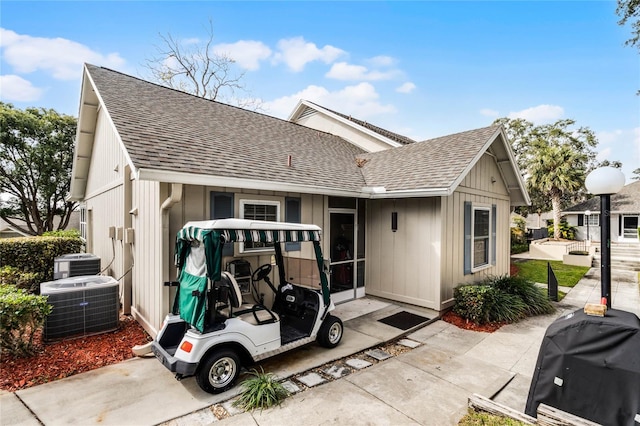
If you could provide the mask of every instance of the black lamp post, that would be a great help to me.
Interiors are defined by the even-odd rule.
[[[601,303],[606,305],[609,310],[611,307],[611,282],[610,251],[611,234],[610,211],[610,196],[621,190],[625,182],[624,174],[618,168],[608,167],[603,167],[594,170],[588,175],[585,181],[585,185],[589,193],[600,196],[601,217]]]

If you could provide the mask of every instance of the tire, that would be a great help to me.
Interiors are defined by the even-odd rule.
[[[343,333],[343,325],[340,319],[332,315],[327,315],[321,326],[317,336],[317,340],[321,347],[334,348],[340,343]]]
[[[223,392],[234,386],[240,372],[241,365],[238,355],[232,350],[224,349],[219,351],[215,351],[209,354],[203,362],[201,362],[196,374],[196,381],[202,390],[209,393],[215,394]]]

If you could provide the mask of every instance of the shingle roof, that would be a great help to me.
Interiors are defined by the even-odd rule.
[[[362,170],[366,181],[369,186],[384,186],[387,191],[429,188],[449,188],[465,170],[485,145],[499,130],[500,126],[492,126],[427,140],[380,152],[360,154],[358,158],[365,161]]]
[[[372,124],[367,122],[339,112],[332,110],[309,101],[306,101],[312,104],[316,105],[332,113],[344,118],[357,124],[378,134],[401,144],[405,145],[417,142],[412,139],[402,135],[395,133]]]
[[[611,211],[617,212],[636,213],[640,213],[640,180],[626,185],[616,194],[611,195]],[[564,210],[563,212],[582,212],[589,210],[595,213],[600,211],[600,197],[597,196]]]
[[[341,138],[269,116],[197,97],[138,79],[109,69],[87,65],[87,69],[126,148],[135,168],[170,171],[308,185],[317,185],[344,190],[359,190],[366,185],[354,159],[362,150]],[[287,166],[287,155],[292,155],[292,167]]]

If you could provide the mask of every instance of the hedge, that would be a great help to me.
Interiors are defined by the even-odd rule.
[[[30,272],[23,272],[19,269],[11,266],[0,267],[0,285],[4,286],[9,285],[14,285],[18,288],[23,289],[30,293],[38,293],[38,289],[41,281],[39,274]]]
[[[25,273],[30,273],[37,274],[37,279],[41,282],[49,281],[53,280],[54,259],[61,255],[80,252],[83,244],[82,239],[75,237],[61,237],[40,236],[36,237],[27,237],[0,239],[0,258],[2,262],[1,266],[11,266],[16,268]],[[39,293],[39,288],[34,292]]]
[[[43,326],[46,316],[51,312],[52,308],[47,302],[47,296],[37,296],[29,293],[12,285],[2,285],[0,289],[0,349],[13,355],[20,356],[27,356],[32,354],[34,350],[34,337],[37,331]]]

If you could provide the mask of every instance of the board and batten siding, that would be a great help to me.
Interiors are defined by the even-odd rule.
[[[440,290],[441,240],[440,197],[431,198],[410,198],[390,200],[371,200],[367,202],[366,243],[366,293],[377,296],[439,310],[440,304]],[[392,212],[397,212],[398,230],[394,233],[391,228]]]
[[[104,273],[117,279],[123,276],[124,272],[128,268],[126,259],[129,255],[129,249],[123,241],[123,229],[127,226],[124,200],[126,179],[130,179],[125,156],[112,125],[104,110],[100,109],[97,116],[94,140],[91,155],[91,166],[88,173],[85,194],[83,201],[87,210],[88,226],[87,233],[89,237],[87,243],[86,251],[94,254],[100,258]],[[109,237],[109,227],[114,227],[116,231],[114,240]],[[130,278],[126,277],[120,283],[121,287],[120,294],[124,294],[124,284]]]
[[[143,326],[150,335],[155,336],[160,328],[163,319],[169,311],[170,297],[169,288],[164,286],[163,267],[170,260],[163,258],[162,217],[160,207],[167,195],[167,188],[162,195],[160,182],[144,181],[134,181],[132,187],[132,207],[138,211],[132,218],[132,226],[135,231],[135,237],[133,245],[134,266],[132,272],[133,276],[132,303],[131,311],[133,315]]]
[[[451,196],[442,197],[441,209],[442,225],[441,297],[442,303],[441,310],[453,305],[453,296],[454,288],[460,284],[480,281],[487,277],[508,274],[510,259],[510,200],[509,195],[494,158],[486,153],[476,164]],[[496,207],[496,264],[470,274],[464,275],[464,204],[467,200],[475,206]]]

